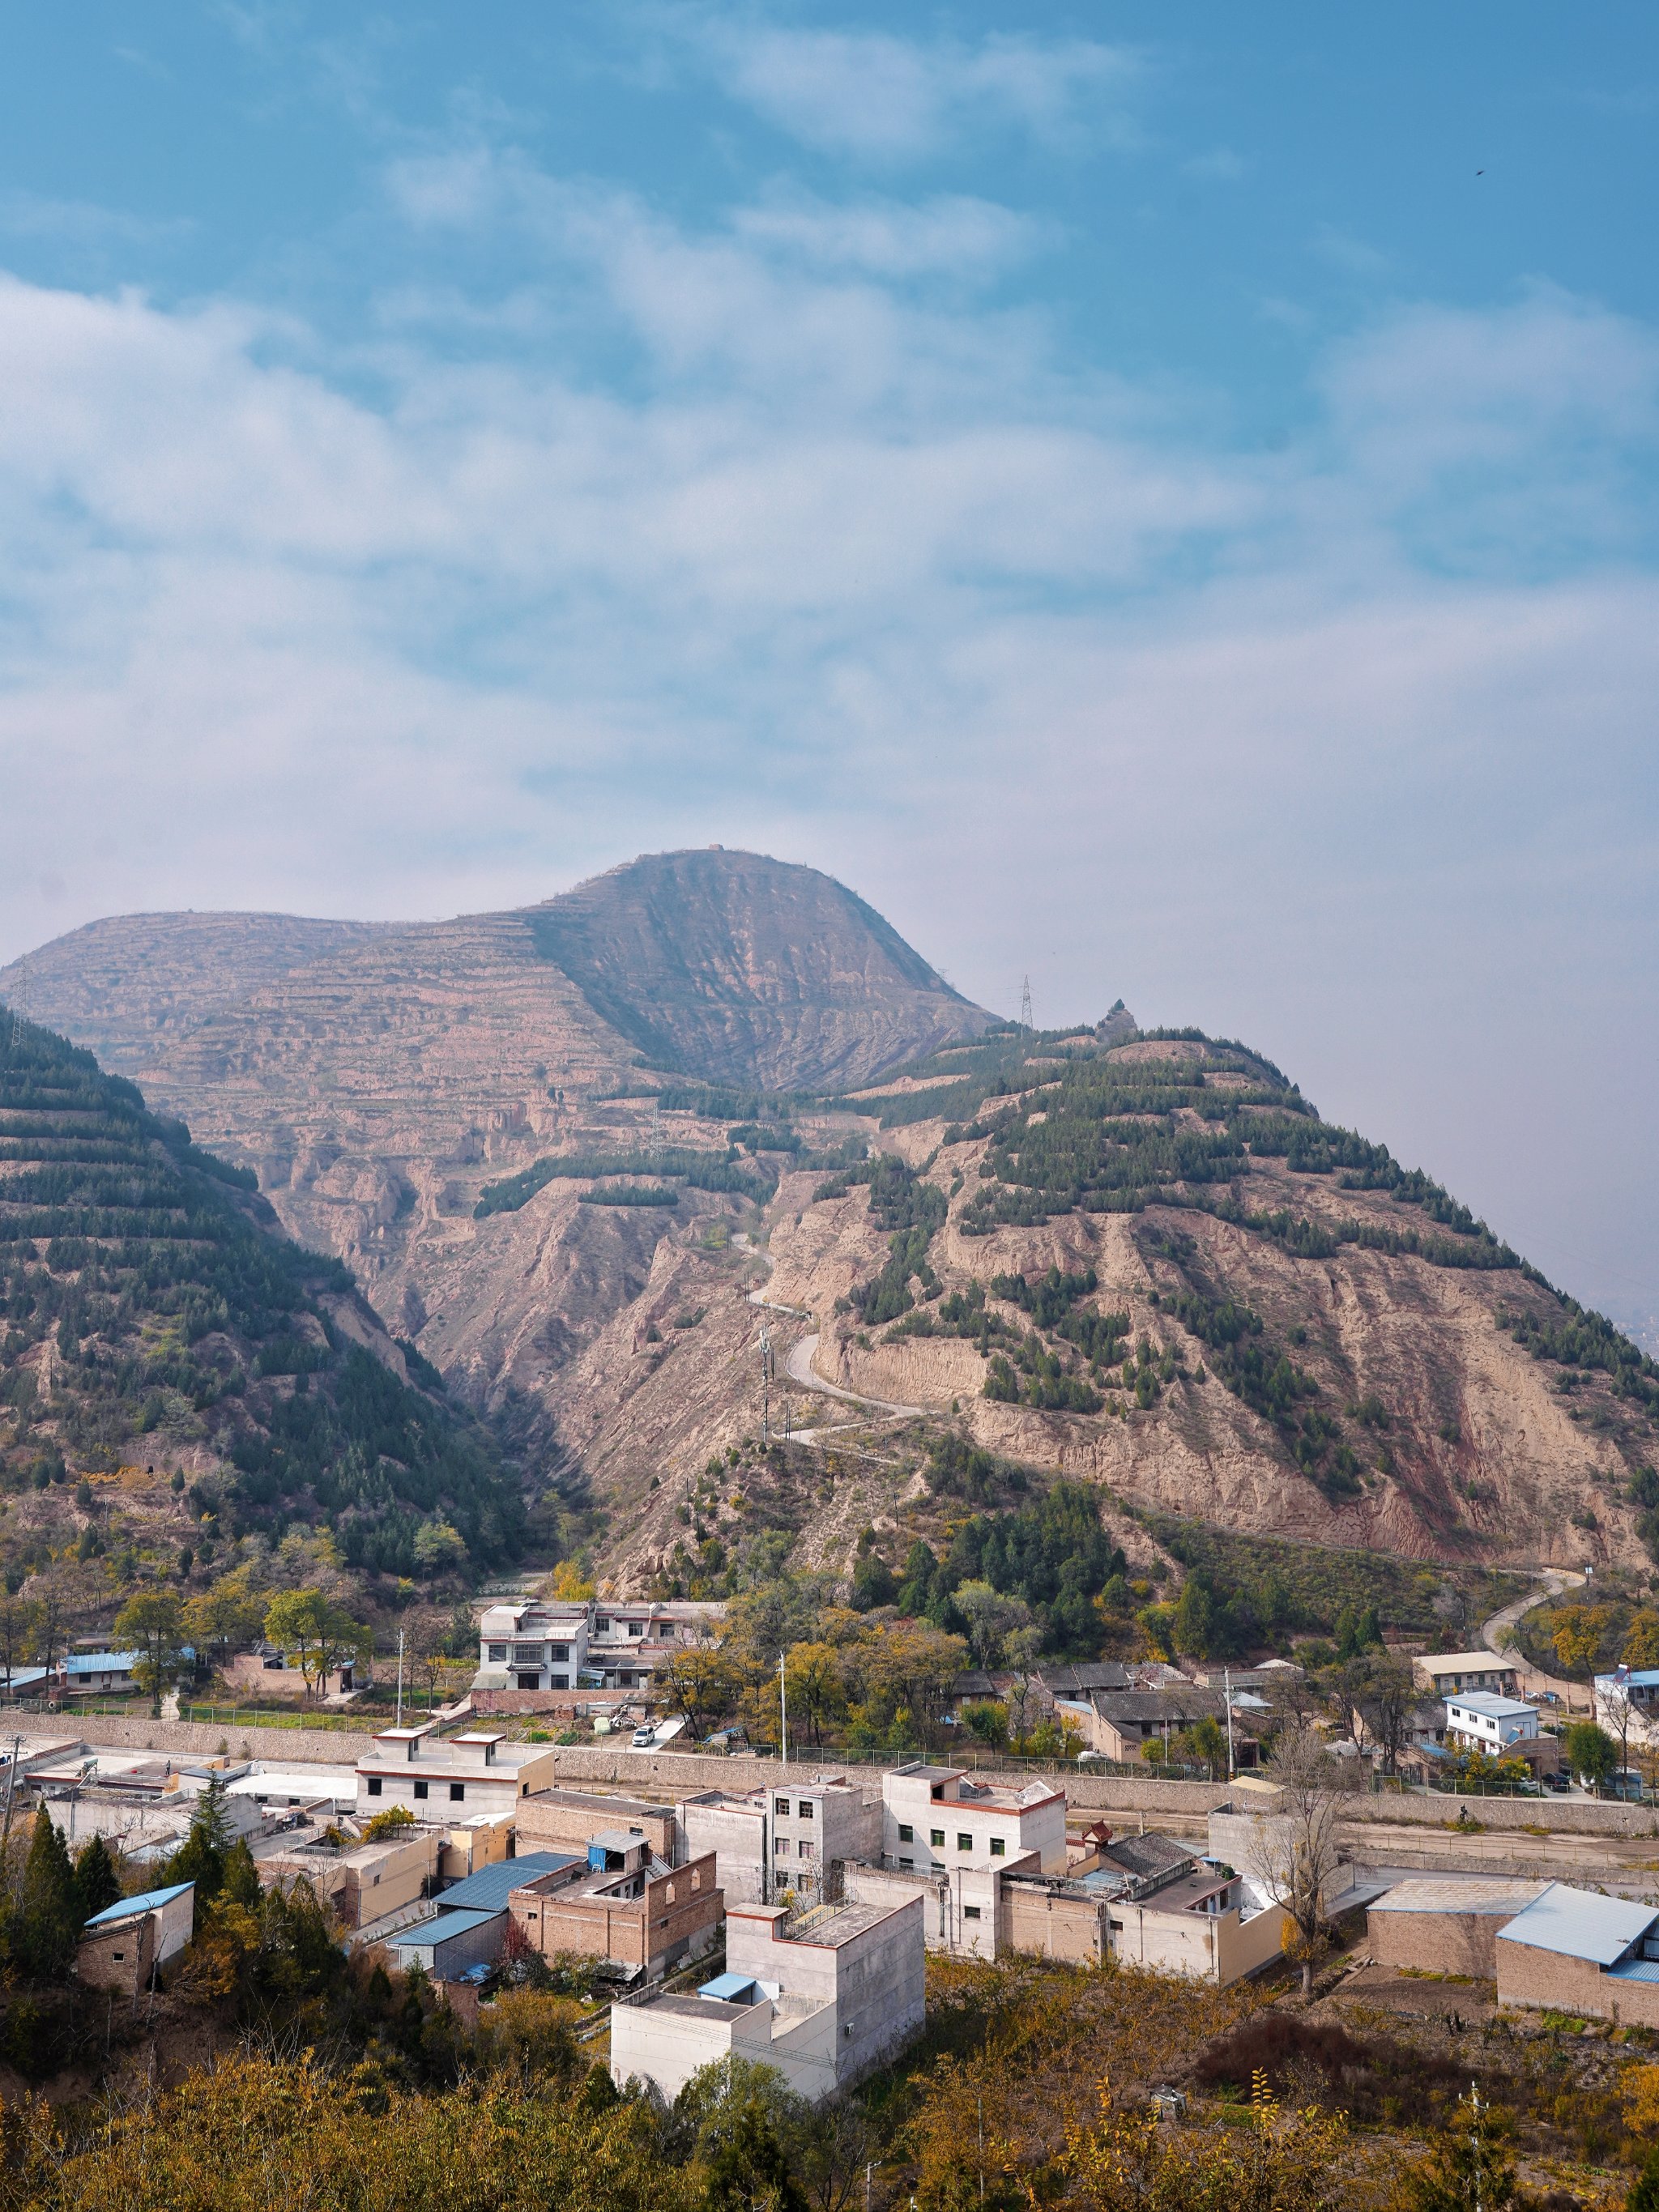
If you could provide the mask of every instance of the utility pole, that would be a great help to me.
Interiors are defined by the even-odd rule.
[[[403,1687],[405,1634],[404,1628],[400,1626],[398,1635],[398,1671],[397,1677],[397,1726],[401,1729],[402,1723]]]
[[[787,1767],[787,1676],[786,1673],[787,1652],[781,1652],[778,1668],[780,1685],[781,1717],[781,1765]]]
[[[1028,974],[1023,977],[1020,1014],[1020,1026],[1026,1030],[1031,1030],[1034,1027],[1032,998],[1030,978]]]
[[[3,1820],[3,1828],[0,1830],[0,1878],[3,1878],[7,1869],[9,1835],[13,1816],[15,1785],[22,1739],[20,1734],[12,1739],[11,1756],[8,1769],[7,1787]]]
[[[759,1342],[761,1372],[763,1389],[763,1450],[769,1448],[769,1385],[772,1375],[772,1350],[769,1332],[766,1325],[763,1322]]]
[[[1235,1778],[1234,1727],[1231,1691],[1231,1670],[1229,1666],[1224,1668],[1224,1692],[1226,1705],[1228,1748],[1228,1773],[1230,1781]]]

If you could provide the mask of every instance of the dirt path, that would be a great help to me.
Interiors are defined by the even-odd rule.
[[[1518,1687],[1524,1695],[1552,1691],[1571,1709],[1590,1710],[1591,1698],[1586,1686],[1549,1675],[1528,1665],[1518,1651],[1507,1650],[1503,1638],[1527,1612],[1559,1595],[1565,1589],[1583,1585],[1586,1577],[1577,1571],[1551,1568],[1534,1571],[1543,1587],[1502,1608],[1484,1623],[1480,1634],[1486,1648],[1515,1663]]]

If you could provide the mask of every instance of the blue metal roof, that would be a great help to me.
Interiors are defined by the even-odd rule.
[[[64,1662],[66,1674],[120,1671],[130,1672],[144,1656],[143,1651],[136,1650],[124,1652],[74,1653],[68,1655]]]
[[[1659,1960],[1636,1958],[1609,1969],[1609,1978],[1659,1984]]]
[[[85,1925],[91,1926],[114,1922],[160,1908],[194,1888],[193,1881],[159,1888],[124,1899],[91,1917]]]
[[[755,1987],[753,1976],[732,1972],[726,1972],[701,1985],[696,1992],[700,1997],[735,2002],[745,1999]]]
[[[483,1910],[445,1911],[428,1920],[406,1928],[385,1939],[387,1948],[393,1950],[428,1949],[454,1936],[467,1933],[500,1917],[498,1913]]]
[[[1656,1908],[1553,1883],[1498,1934],[1498,1939],[1513,1941],[1565,1955],[1578,1957],[1606,1967],[1613,1965],[1659,1918]]]
[[[483,1869],[442,1892],[441,1902],[444,1910],[478,1908],[492,1911],[505,1909],[510,1892],[540,1876],[580,1863],[574,1854],[537,1851]]]

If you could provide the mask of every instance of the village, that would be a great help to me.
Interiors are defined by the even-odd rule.
[[[961,1753],[878,1762],[720,1737],[695,1746],[653,1679],[719,1630],[718,1606],[522,1599],[483,1605],[472,1685],[452,1706],[363,1732],[303,1729],[204,1751],[206,1727],[102,1713],[21,1710],[3,1761],[7,1834],[44,1811],[73,1854],[97,1835],[140,1885],[87,1921],[74,1967],[82,1984],[150,2004],[191,1943],[198,1908],[179,1856],[207,1805],[216,1832],[246,1844],[264,1891],[306,1887],[326,1909],[342,1947],[422,1978],[465,2021],[528,1966],[579,1973],[617,2087],[644,2086],[669,2103],[711,2063],[738,2058],[770,2067],[807,2103],[835,2098],[900,2054],[923,2028],[928,1955],[990,1963],[1028,1957],[1080,1967],[1134,1966],[1223,1990],[1295,1967],[1378,1995],[1448,1979],[1503,2012],[1659,2029],[1659,1897],[1651,1870],[1653,1812],[1571,1778],[1549,1708],[1520,1698],[1515,1665],[1493,1651],[1419,1655],[1401,1775],[1383,1788],[1378,1761],[1294,1718],[1293,1663],[1187,1674],[1164,1662],[1053,1664],[1021,1684],[1086,1747],[1067,1762],[994,1764],[956,1727]],[[1536,1793],[1451,1798],[1423,1784],[1449,1747],[1502,1752]],[[1226,1754],[1211,1779],[1172,1778],[1142,1750],[1209,1719]],[[1624,1672],[1595,1685],[1601,1724],[1644,1731],[1650,1682]],[[137,1653],[70,1654],[63,1677],[131,1684]],[[974,1671],[952,1686],[956,1707],[1009,1687]],[[270,1679],[282,1658],[265,1647],[233,1663]],[[349,1710],[351,1683],[319,1688]]]

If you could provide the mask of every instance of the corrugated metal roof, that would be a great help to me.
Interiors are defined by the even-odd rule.
[[[395,1950],[428,1949],[455,1936],[469,1932],[498,1917],[492,1911],[470,1910],[440,1913],[431,1919],[414,1924],[385,1939],[388,1948]]]
[[[88,1919],[87,1927],[115,1922],[161,1907],[193,1888],[193,1882],[185,1882],[159,1888],[121,1899]]]
[[[1507,1926],[1498,1931],[1498,1940],[1507,1940],[1609,1966],[1659,1918],[1655,1907],[1552,1883]]]
[[[1636,1959],[1626,1961],[1609,1970],[1610,1978],[1634,1981],[1659,1984],[1659,1960]]]
[[[1547,1885],[1539,1880],[1451,1877],[1411,1879],[1396,1883],[1369,1906],[1370,1912],[1460,1912],[1485,1916],[1514,1917],[1540,1896]]]
[[[548,1851],[526,1854],[478,1870],[443,1892],[440,1901],[444,1911],[476,1908],[494,1911],[505,1908],[510,1892],[540,1876],[582,1862],[572,1853]]]
[[[1517,1717],[1536,1713],[1536,1709],[1522,1702],[1486,1691],[1473,1691],[1465,1692],[1450,1692],[1443,1702],[1490,1718]]]

